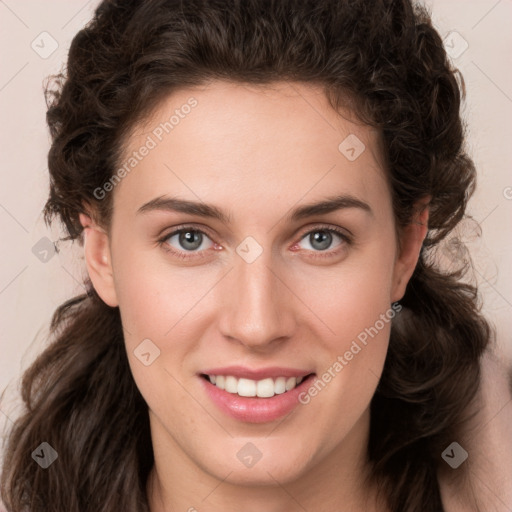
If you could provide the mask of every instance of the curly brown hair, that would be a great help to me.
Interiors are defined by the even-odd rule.
[[[475,188],[475,166],[464,150],[465,129],[459,111],[465,94],[463,78],[450,62],[427,9],[408,0],[146,0],[104,0],[97,8],[93,19],[72,39],[66,71],[47,85],[48,121],[53,141],[49,152],[50,194],[44,210],[47,225],[57,215],[67,230],[66,240],[83,240],[79,214],[92,204],[98,223],[109,228],[112,211],[112,193],[98,201],[93,190],[103,186],[118,168],[124,142],[135,124],[148,116],[171,91],[219,79],[255,84],[284,80],[321,84],[333,110],[348,105],[360,120],[382,133],[397,226],[406,226],[418,201],[430,196],[429,230],[416,268],[401,302],[404,312],[394,320],[385,367],[372,402],[368,458],[374,479],[390,509],[397,512],[438,512],[443,510],[437,476],[443,450],[457,437],[480,383],[480,358],[491,338],[491,327],[481,315],[476,288],[463,280],[464,269],[449,272],[441,270],[435,257],[437,246],[465,216],[466,205]],[[50,328],[54,339],[22,377],[22,396],[26,409],[13,425],[5,452],[1,486],[2,498],[9,511],[46,511],[65,512],[121,510],[125,512],[148,510],[146,483],[153,461],[147,406],[133,380],[126,355],[119,309],[104,304],[88,279],[87,292],[64,303],[55,311]],[[31,461],[31,453],[42,440],[59,446],[59,462],[54,471],[43,471]]]

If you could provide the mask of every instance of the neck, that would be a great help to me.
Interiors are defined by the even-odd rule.
[[[147,490],[150,512],[166,512],[170,510],[179,510],[193,512],[262,512],[303,512],[310,509],[319,512],[363,512],[383,511],[382,505],[377,509],[374,488],[369,488],[365,481],[368,468],[365,463],[369,428],[369,410],[365,413],[339,446],[305,470],[298,479],[285,483],[279,482],[269,474],[269,485],[253,485],[230,482],[230,473],[222,480],[197,466],[178,446],[150,411],[155,462],[147,482]]]

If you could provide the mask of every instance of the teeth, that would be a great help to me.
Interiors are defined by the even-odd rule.
[[[237,394],[243,397],[255,397],[268,398],[278,394],[284,393],[293,389],[303,381],[305,377],[279,377],[275,379],[267,378],[257,381],[250,379],[242,378],[238,379],[234,376],[212,375],[207,375],[210,382],[219,388],[233,394]]]
[[[214,383],[210,378],[210,381],[218,387],[223,390],[225,389],[225,377],[223,376],[214,376]]]
[[[240,378],[238,381],[237,388],[236,392],[241,396],[246,397],[252,397],[256,396],[257,392],[257,386],[255,381],[248,379]]]
[[[286,378],[284,377],[278,377],[275,381],[274,390],[276,394],[281,394],[285,392],[286,390]]]
[[[229,392],[234,394],[238,392],[238,382],[236,378],[232,376],[226,376],[225,381],[225,388],[224,386],[225,391]]]
[[[267,378],[257,382],[256,386],[257,390],[257,397],[270,397],[274,396],[275,392],[275,387],[273,378]]]
[[[286,391],[288,391],[292,389],[296,386],[296,379],[295,377],[291,377],[286,380],[286,384],[285,385]]]

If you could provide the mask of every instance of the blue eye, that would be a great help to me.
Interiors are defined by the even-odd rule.
[[[168,251],[177,256],[183,259],[196,256],[204,257],[204,253],[205,247],[201,248],[204,242],[204,238],[209,236],[203,231],[190,227],[186,228],[181,228],[172,232],[159,241],[164,247]],[[182,247],[174,248],[168,241],[177,236],[177,242]],[[187,252],[192,252],[198,254],[187,254]]]
[[[215,245],[204,231],[191,226],[184,226],[166,235],[157,242],[168,252],[181,259],[200,258],[206,257],[207,253],[207,249]],[[313,258],[318,257],[322,258],[336,256],[349,245],[351,244],[351,238],[346,233],[339,229],[323,226],[319,226],[302,234],[298,243],[306,239],[309,243],[312,249],[305,249],[309,252],[313,253]],[[333,241],[333,235],[341,240],[336,249],[332,250],[328,250]],[[176,237],[177,246],[170,243],[170,240]],[[204,246],[206,239],[210,240],[210,246]]]
[[[340,238],[344,242],[349,242],[348,237],[343,233],[331,228],[318,228],[309,232],[300,240],[307,240],[313,248],[315,252],[319,251],[322,252],[326,251],[332,244],[333,240],[333,236]]]

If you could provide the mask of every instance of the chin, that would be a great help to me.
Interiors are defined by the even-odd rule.
[[[273,450],[269,439],[260,441],[256,440],[242,443],[242,448],[237,447],[232,457],[226,457],[226,453],[232,452],[231,448],[214,455],[213,460],[203,461],[203,468],[214,477],[222,481],[224,480],[234,485],[255,486],[276,485],[276,483],[285,484],[299,479],[307,469],[310,464],[309,458],[310,454],[302,453],[296,453],[282,445],[277,449]],[[304,446],[303,443],[297,442],[292,445]],[[255,448],[258,444],[262,450]],[[219,461],[224,461],[220,466]]]
[[[284,485],[297,479],[302,475],[302,468],[292,467],[289,463],[284,461],[267,466],[263,465],[262,460],[251,468],[243,468],[233,465],[230,469],[226,468],[226,473],[219,474],[218,468],[213,476],[219,479],[234,485],[250,487],[274,486],[278,483]]]

